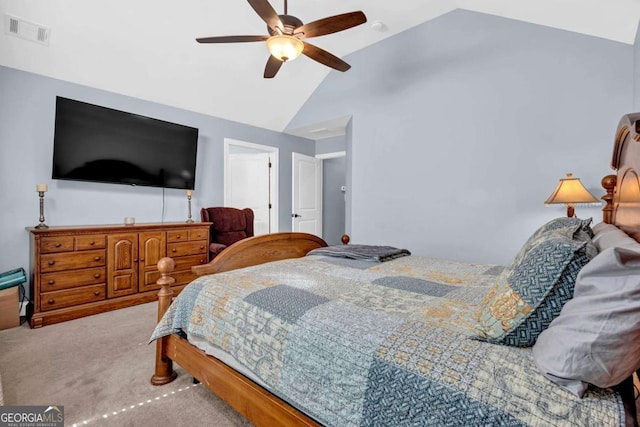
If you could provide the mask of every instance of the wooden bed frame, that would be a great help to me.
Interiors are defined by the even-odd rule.
[[[320,426],[317,422],[217,359],[204,353],[184,339],[175,334],[157,340],[155,373],[150,380],[153,385],[162,385],[173,381],[177,376],[171,363],[175,362],[256,426]],[[604,196],[603,221],[617,226],[640,242],[640,179],[636,171],[640,171],[640,113],[622,116],[614,142],[614,152],[611,164],[612,169],[617,170],[617,175],[607,175],[601,181],[606,192]],[[313,235],[302,233],[277,233],[249,238],[232,245],[207,265],[191,268],[198,275],[211,274],[283,259],[301,257],[312,249],[327,246],[325,241]],[[164,257],[158,265],[162,276],[157,283],[162,286],[159,293],[158,320],[162,318],[171,303],[173,294],[171,286],[174,280],[170,277],[173,267],[173,260]],[[343,243],[348,243],[348,236],[344,236]]]
[[[174,334],[157,340],[155,373],[150,380],[153,385],[162,385],[173,381],[177,376],[171,362],[175,362],[256,426],[321,426],[317,422],[217,359],[208,355],[179,336]],[[211,274],[278,260],[301,257],[314,249],[327,246],[326,242],[320,238],[311,234],[295,233],[277,233],[257,236],[242,240],[230,246],[222,252],[207,265],[192,267],[192,271],[199,275]],[[171,285],[174,281],[170,276],[173,269],[173,259],[163,258],[158,264],[161,276],[157,283],[162,286],[159,292],[158,322],[162,317],[171,303],[173,296]]]

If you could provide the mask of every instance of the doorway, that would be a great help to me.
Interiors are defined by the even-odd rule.
[[[337,152],[325,153],[316,155],[317,158],[322,159],[323,181],[322,191],[323,195],[322,207],[323,213],[322,221],[323,225],[323,239],[330,245],[342,245],[341,238],[346,232],[346,151]]]
[[[254,235],[273,233],[278,231],[278,185],[277,181],[278,173],[278,148],[248,142],[229,139],[224,140],[224,206],[241,208],[251,208],[254,212]]]
[[[292,231],[305,232],[322,237],[322,160],[317,158],[294,152],[292,158]]]

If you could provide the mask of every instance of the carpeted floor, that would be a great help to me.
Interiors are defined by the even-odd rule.
[[[144,426],[251,426],[240,415],[201,385],[193,385],[191,377],[177,366],[178,379],[166,386],[152,386],[149,381],[154,369],[155,345],[146,344],[156,322],[156,303],[150,303],[31,330],[27,323],[15,328],[0,331],[0,373],[5,405],[64,405],[65,425]]]

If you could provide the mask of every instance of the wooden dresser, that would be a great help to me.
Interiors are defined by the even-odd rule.
[[[191,272],[191,266],[207,264],[210,223],[178,223],[55,227],[44,229],[29,228],[31,253],[30,268],[32,273],[29,311],[30,325],[34,328],[155,300],[159,287],[155,284],[160,275],[157,269],[157,263],[162,257],[171,256],[175,262],[173,277],[177,280],[173,289],[176,294],[197,276]]]

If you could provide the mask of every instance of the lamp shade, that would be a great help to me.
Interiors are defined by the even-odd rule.
[[[304,45],[302,41],[291,35],[282,34],[271,36],[266,42],[267,46],[272,56],[284,62],[292,60],[298,57],[302,52]]]
[[[599,203],[598,199],[594,196],[586,189],[578,178],[574,178],[571,173],[567,173],[567,177],[560,180],[559,184],[551,195],[545,202],[545,204],[566,204],[568,207],[568,216],[573,216],[573,207],[575,204],[586,203]]]

